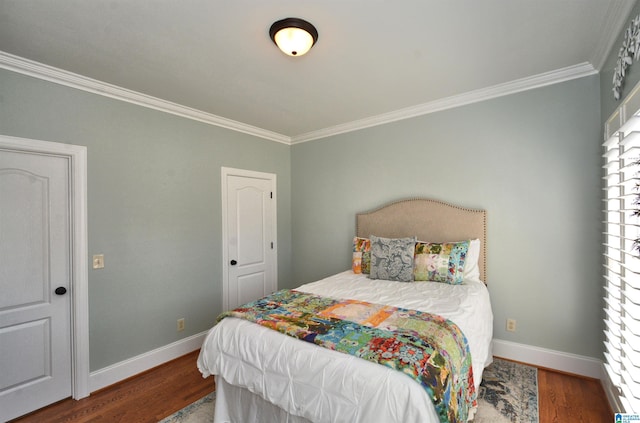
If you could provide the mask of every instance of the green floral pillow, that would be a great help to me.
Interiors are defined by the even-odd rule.
[[[370,274],[370,240],[367,238],[354,237],[353,242],[352,270],[355,274]]]
[[[381,279],[393,281],[409,282],[413,281],[413,269],[414,253],[416,238],[406,238],[392,239],[379,237],[372,235],[370,236],[371,246],[371,260],[370,279]]]
[[[463,242],[439,243],[417,242],[415,247],[414,268],[413,275],[415,281],[427,281],[442,282],[452,284],[461,284],[463,281],[463,273],[465,261],[469,247],[471,241],[461,241]]]

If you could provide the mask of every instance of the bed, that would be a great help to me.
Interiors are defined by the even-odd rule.
[[[296,288],[295,295],[319,296],[350,304],[363,302],[433,314],[452,322],[466,336],[471,365],[469,383],[477,391],[484,368],[492,362],[491,345],[493,318],[486,283],[486,211],[472,210],[430,199],[408,199],[388,204],[369,212],[357,214],[352,269]],[[198,360],[198,366],[204,377],[215,374],[216,388],[215,422],[287,422],[292,423],[315,422],[438,422],[442,420],[441,407],[437,410],[428,391],[406,374],[388,367],[292,337],[250,321],[230,316],[217,322],[205,339]],[[457,283],[423,282],[404,282],[383,279],[388,275],[380,271],[379,254],[371,251],[369,274],[360,273],[363,259],[357,252],[361,240],[365,239],[375,247],[379,241],[409,239],[414,240],[416,261],[419,241],[431,247],[440,243],[466,243],[464,266],[460,263]],[[464,419],[472,419],[475,410],[470,408]],[[395,274],[388,279],[398,279]]]

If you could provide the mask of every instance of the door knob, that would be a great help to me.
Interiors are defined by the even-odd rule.
[[[237,261],[235,260],[231,260],[230,263],[232,265],[236,265],[237,263]]]
[[[68,290],[64,287],[59,287],[54,290],[55,294],[60,295],[64,295],[67,291]]]

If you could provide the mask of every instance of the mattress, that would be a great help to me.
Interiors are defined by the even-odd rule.
[[[216,325],[206,337],[198,359],[198,366],[204,377],[214,374],[227,389],[235,387],[282,410],[284,414],[315,422],[438,422],[437,414],[426,391],[408,376],[389,368],[296,339],[247,321],[234,318],[226,318]],[[353,299],[411,309],[437,314],[449,319],[458,325],[468,339],[473,362],[474,384],[478,388],[484,367],[492,362],[491,345],[493,320],[488,291],[482,282],[469,280],[460,285],[426,282],[404,283],[369,279],[366,275],[356,274],[349,270],[316,282],[303,285],[295,289],[300,291],[342,299]],[[221,421],[229,421],[224,405],[219,398],[216,407],[216,418]]]

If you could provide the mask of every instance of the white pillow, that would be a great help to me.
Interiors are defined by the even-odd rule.
[[[472,239],[470,243],[465,262],[463,271],[463,275],[464,279],[472,280],[477,281],[481,281],[480,276],[479,262],[480,254],[480,239]]]

